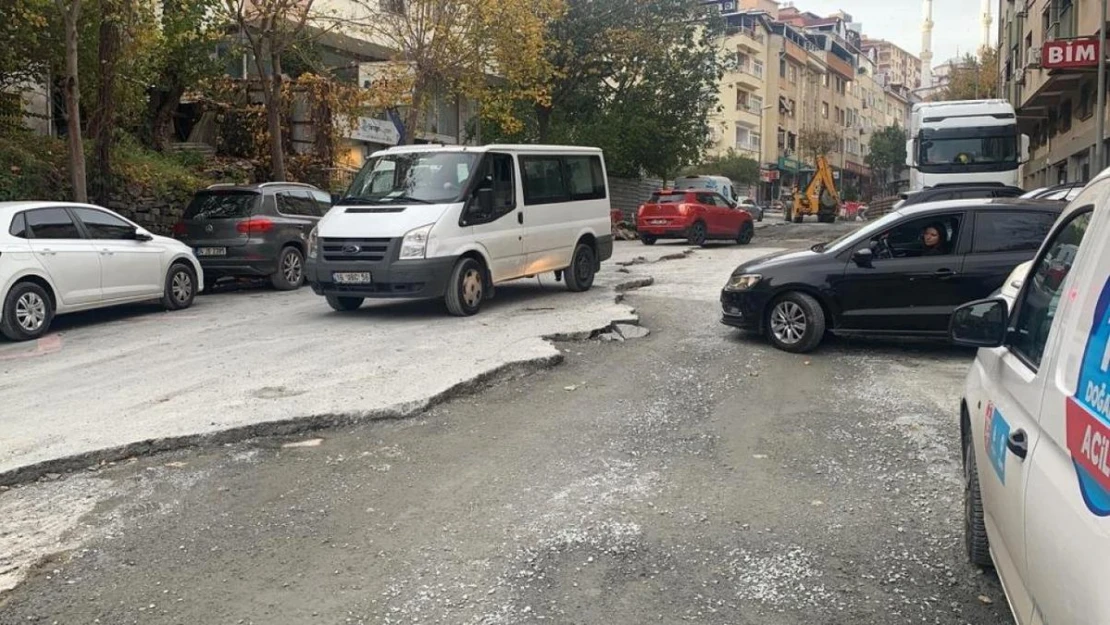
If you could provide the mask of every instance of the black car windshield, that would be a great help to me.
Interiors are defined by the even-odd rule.
[[[855,241],[865,241],[870,239],[872,235],[885,229],[891,224],[902,218],[902,212],[894,211],[858,230],[846,234],[829,242],[817,245],[812,248],[813,251],[835,254],[843,250]]]
[[[461,152],[415,152],[381,155],[368,161],[354,179],[346,195],[351,201],[390,203],[394,202],[449,203],[460,201],[480,158],[480,154]]]

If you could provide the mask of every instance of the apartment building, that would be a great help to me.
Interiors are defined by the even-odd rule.
[[[999,28],[1001,79],[1000,93],[1016,107],[1020,131],[1030,136],[1030,158],[1024,169],[1024,187],[1034,188],[1058,183],[1089,180],[1095,173],[1091,169],[1096,138],[1097,46],[1099,7],[1095,0],[1001,0]]]
[[[861,44],[864,52],[874,52],[877,65],[877,76],[885,76],[887,84],[904,86],[910,89],[916,89],[922,87],[922,62],[917,56],[886,40],[864,38]]]
[[[711,138],[714,153],[723,154],[731,150],[762,163],[770,153],[773,140],[768,134],[767,119],[774,119],[775,100],[768,89],[769,55],[768,38],[770,31],[766,17],[759,13],[736,13],[726,16],[727,28],[721,44],[726,56],[725,71],[720,82],[718,109],[712,118]]]

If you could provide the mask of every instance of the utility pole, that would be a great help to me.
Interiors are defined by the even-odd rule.
[[[1106,110],[1106,51],[1105,47],[1106,37],[1107,4],[1106,0],[1099,0],[1100,13],[1099,28],[1097,95],[1096,111],[1096,139],[1094,159],[1095,165],[1094,171],[1096,175],[1106,167],[1104,146]]]

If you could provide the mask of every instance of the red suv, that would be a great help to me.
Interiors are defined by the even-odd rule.
[[[637,230],[644,245],[652,245],[659,239],[686,239],[693,245],[703,245],[709,240],[733,240],[741,244],[748,244],[754,236],[754,227],[751,214],[740,208],[733,206],[726,198],[715,192],[700,190],[667,190],[653,193],[649,201],[639,208],[637,216]]]

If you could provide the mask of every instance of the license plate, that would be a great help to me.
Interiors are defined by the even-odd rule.
[[[197,249],[197,256],[226,256],[227,251],[226,247],[202,247]]]
[[[363,284],[368,284],[372,282],[372,274],[369,272],[333,272],[333,281],[338,284],[352,285]]]
[[[655,225],[665,225],[669,222],[668,221],[664,219],[655,219],[657,220],[652,220],[651,219],[650,224]]]

